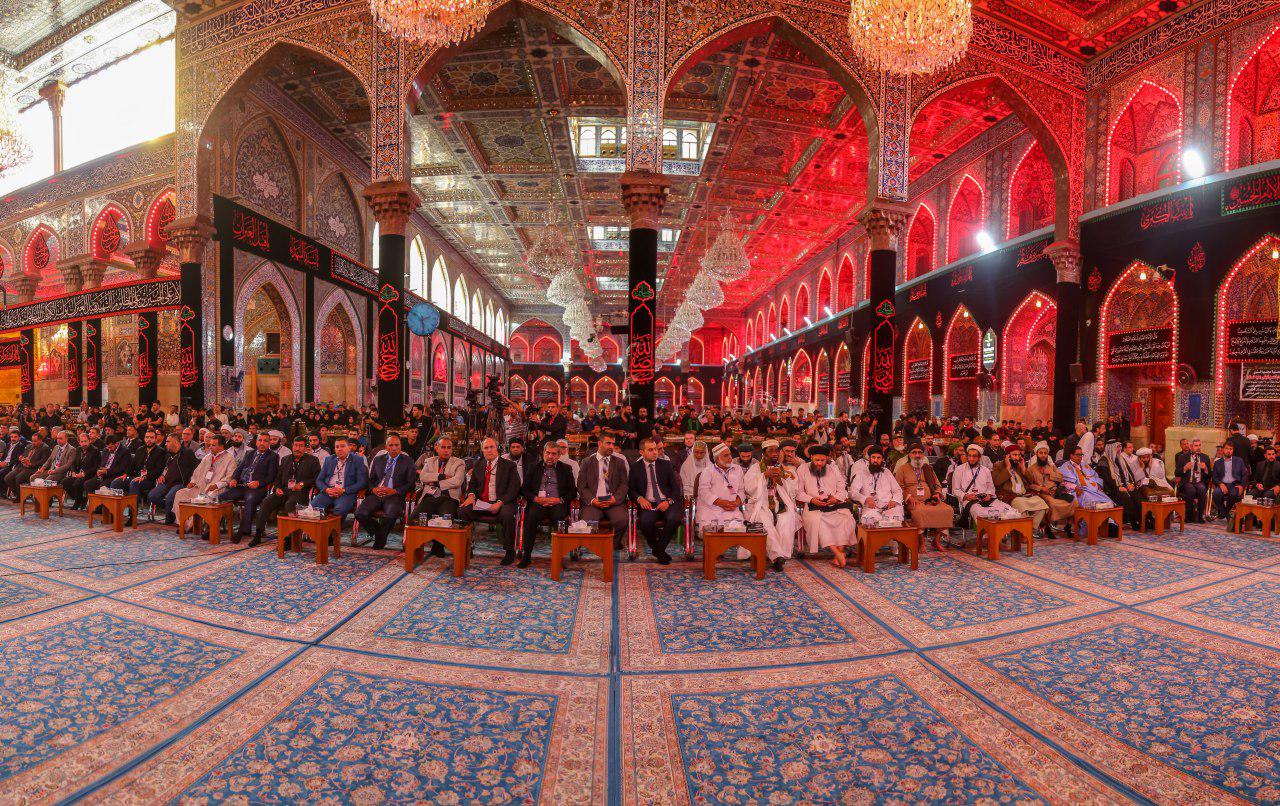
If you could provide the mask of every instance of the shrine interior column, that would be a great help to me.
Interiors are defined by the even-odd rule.
[[[622,200],[630,218],[629,243],[628,306],[629,359],[627,369],[628,400],[633,409],[645,408],[654,414],[654,384],[656,365],[654,354],[656,325],[656,279],[659,229],[659,220],[671,183],[659,174],[647,171],[630,171],[621,175]]]
[[[876,433],[888,433],[892,426],[892,401],[897,382],[895,371],[898,364],[896,357],[896,343],[897,339],[895,293],[897,278],[897,253],[904,226],[909,219],[909,209],[904,205],[884,200],[878,200],[866,208],[859,217],[868,234],[871,250],[869,258],[868,297],[870,304],[867,310],[865,323],[870,341],[870,366],[867,373],[866,410],[876,422]]]
[[[184,219],[176,220],[169,227],[171,244],[177,249],[180,263],[179,356],[179,376],[180,404],[194,408],[205,407],[204,358],[203,276],[202,266],[207,246],[214,231],[211,222],[205,216],[193,216]]]
[[[375,303],[377,345],[374,354],[378,409],[384,423],[392,428],[402,426],[406,383],[407,333],[403,316],[405,266],[407,254],[405,231],[408,218],[420,203],[409,183],[400,181],[379,181],[368,186],[363,193],[379,225],[378,299]]]
[[[1053,426],[1062,434],[1072,433],[1077,416],[1077,384],[1081,379],[1072,377],[1072,368],[1079,364],[1080,316],[1082,297],[1080,282],[1082,259],[1078,241],[1059,241],[1045,248],[1053,263],[1057,277],[1056,291],[1057,307],[1053,394]]]

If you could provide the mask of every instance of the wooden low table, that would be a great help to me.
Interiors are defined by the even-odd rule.
[[[1274,506],[1263,505],[1256,502],[1250,503],[1240,501],[1235,505],[1232,524],[1232,532],[1241,533],[1241,526],[1247,519],[1251,517],[1258,521],[1263,537],[1270,538],[1275,528],[1275,519],[1280,516],[1280,509]]]
[[[918,560],[920,548],[920,528],[907,524],[895,527],[870,526],[858,523],[858,548],[864,573],[875,573],[875,557],[879,549],[891,543],[897,543],[899,547],[899,562],[904,565],[909,559],[912,570],[918,569]]]
[[[1185,531],[1185,501],[1167,502],[1156,500],[1151,501],[1143,500],[1140,504],[1141,522],[1141,532],[1145,533],[1148,514],[1153,516],[1153,532],[1157,535],[1162,535],[1170,525],[1170,519],[1176,514],[1180,531]],[[1239,521],[1239,510],[1237,506],[1237,525]]]
[[[208,524],[210,544],[215,546],[220,543],[223,524],[226,524],[228,539],[232,536],[235,527],[232,516],[232,502],[213,502],[202,504],[187,502],[177,503],[177,518],[180,540],[185,538],[185,524],[188,517],[201,520]]]
[[[314,542],[316,549],[316,560],[319,565],[327,564],[329,557],[329,543],[332,538],[334,556],[341,558],[341,518],[335,515],[329,515],[318,518],[305,518],[283,515],[277,517],[277,543],[278,557],[284,558],[287,545],[291,544],[292,551],[301,551],[301,538],[305,536]]]
[[[437,527],[421,525],[407,525],[404,530],[403,542],[404,546],[404,564],[406,573],[412,573],[415,563],[422,561],[425,547],[433,541],[439,541],[453,556],[453,577],[464,577],[471,553],[473,525],[469,523],[462,527]]]
[[[975,546],[975,554],[980,556],[983,536],[986,536],[988,545],[987,556],[989,560],[999,561],[1000,547],[1006,536],[1010,539],[1011,550],[1016,551],[1020,548],[1021,542],[1020,537],[1025,539],[1027,544],[1026,553],[1028,557],[1033,556],[1033,546],[1034,538],[1033,517],[1022,517],[1002,519],[989,519],[975,516],[973,519],[977,538]]]
[[[602,577],[604,582],[612,582],[614,567],[614,534],[612,530],[605,532],[583,533],[557,532],[552,530],[551,567],[550,575],[553,580],[560,582],[565,559],[575,549],[582,548],[600,557],[603,563]]]
[[[768,562],[766,550],[767,534],[762,532],[743,532],[703,531],[702,535],[704,555],[703,560],[704,579],[709,580],[716,580],[716,561],[726,550],[738,545],[750,552],[756,578],[764,579]]]
[[[124,515],[127,506],[131,514],[132,528],[137,529],[137,518],[136,497],[127,495],[109,495],[96,492],[91,492],[87,498],[88,527],[93,527],[95,511],[101,506],[110,516],[114,531],[123,532],[126,519]]]
[[[1123,507],[1113,507],[1098,509],[1092,509],[1077,506],[1072,516],[1072,536],[1073,542],[1078,540],[1079,536],[1078,526],[1082,522],[1086,524],[1086,544],[1090,546],[1097,545],[1100,528],[1108,521],[1114,522],[1117,528],[1117,541],[1121,541],[1123,534]]]
[[[47,486],[40,486],[25,484],[20,486],[20,516],[25,516],[25,503],[29,497],[34,499],[36,510],[40,519],[49,519],[51,512],[51,503],[55,498],[59,505],[59,517],[63,516],[63,509],[65,490],[61,485]]]

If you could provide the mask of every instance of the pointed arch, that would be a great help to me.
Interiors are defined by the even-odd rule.
[[[706,354],[705,345],[700,336],[692,335],[688,344],[689,362],[690,365],[700,365],[706,363],[705,358]]]
[[[1038,142],[1033,140],[1018,162],[1011,176],[1008,194],[1009,201],[1006,228],[1006,237],[1012,239],[1053,223],[1055,211],[1055,200],[1052,169]]]
[[[936,217],[932,209],[926,204],[921,203],[917,209],[908,231],[906,255],[906,281],[911,280],[929,273],[936,267],[936,246],[937,242]]]
[[[147,244],[156,249],[162,249],[166,248],[171,236],[169,229],[176,216],[176,193],[171,187],[162,191],[154,197],[148,206],[144,222],[144,237]]]
[[[495,329],[496,333],[495,337],[500,343],[504,343],[508,337],[508,333],[507,320],[505,312],[500,306],[495,316]]]
[[[495,307],[492,300],[488,300],[486,304],[484,326],[484,332],[491,338],[497,340],[497,336],[495,316]]]
[[[830,359],[826,350],[822,348],[815,362],[814,377],[814,401],[821,415],[825,416],[831,400],[831,385],[830,380],[831,368]]]
[[[1257,164],[1280,158],[1280,138],[1275,134],[1280,128],[1280,104],[1276,103],[1276,94],[1280,85],[1280,25],[1273,29],[1241,64],[1231,79],[1227,95],[1228,110],[1225,148],[1227,170],[1232,170]],[[1256,138],[1259,130],[1272,133],[1271,137]]]
[[[850,349],[847,342],[842,341],[836,352],[833,375],[832,394],[835,405],[837,411],[844,411],[849,407],[852,387],[852,370]]]
[[[269,285],[283,302],[284,308],[291,320],[290,337],[292,352],[292,380],[295,397],[300,399],[304,388],[302,380],[302,351],[301,336],[302,328],[311,325],[301,317],[298,305],[288,282],[277,266],[269,261],[261,261],[246,277],[237,294],[234,317],[234,349],[236,373],[245,373],[245,335],[246,313],[249,302],[259,290]]]
[[[576,375],[570,379],[568,387],[568,398],[566,402],[570,407],[574,407],[580,404],[585,407],[591,405],[591,401],[590,388],[586,380],[580,376]]]
[[[790,300],[788,295],[784,294],[779,309],[778,325],[780,334],[789,329],[794,329],[791,313]]]
[[[777,338],[780,331],[778,327],[778,321],[777,310],[774,304],[770,303],[768,314],[768,339],[771,341]]]
[[[314,196],[311,225],[311,234],[356,260],[363,260],[365,242],[359,205],[348,181],[341,171],[334,171],[319,184]],[[421,240],[415,239],[416,246],[421,249]],[[410,258],[414,255],[411,249]]]
[[[518,375],[509,375],[508,382],[508,396],[514,401],[518,403],[529,400],[528,385],[524,378]]]
[[[842,311],[854,306],[857,292],[853,261],[847,253],[841,257],[836,279],[837,299],[836,311]]]
[[[814,379],[812,362],[805,350],[801,349],[795,355],[791,362],[790,375],[790,402],[807,406],[811,406],[813,402]]]
[[[763,402],[767,408],[772,408],[778,404],[777,397],[777,391],[775,377],[774,367],[771,363],[767,368],[765,384],[763,388],[764,398]]]
[[[820,276],[817,288],[817,295],[815,303],[816,319],[823,319],[835,313],[832,283],[830,272],[824,268]]]
[[[933,392],[933,339],[930,329],[920,317],[916,317],[911,323],[908,328],[903,349],[902,377],[903,381],[903,411],[910,412],[930,411]]]
[[[802,283],[796,290],[794,314],[794,322],[793,329],[798,330],[805,327],[805,317],[812,317],[811,311],[809,290],[806,284]]]
[[[122,207],[110,202],[95,216],[90,235],[90,253],[93,258],[100,260],[109,260],[121,254],[130,241],[131,231],[129,219]]]
[[[40,278],[35,294],[37,298],[60,294],[63,289],[63,282],[56,264],[62,259],[62,249],[58,237],[52,228],[42,223],[36,227],[26,241],[23,252],[23,270],[26,275]]]
[[[615,364],[620,363],[621,359],[621,350],[617,341],[611,336],[607,335],[600,338],[600,342],[602,353],[602,357],[606,363]]]
[[[603,376],[597,379],[593,387],[593,401],[596,406],[600,406],[606,404],[613,406],[617,406],[620,401],[619,388],[617,383],[609,376]]]
[[[510,340],[509,351],[511,361],[521,363],[530,362],[532,357],[529,345],[523,336],[517,335],[513,335]]]
[[[690,377],[686,386],[684,394],[683,404],[693,407],[696,410],[700,410],[704,407],[706,402],[705,395],[705,388],[700,380],[695,377]]]
[[[406,284],[406,288],[411,292],[425,299],[429,299],[429,270],[424,242],[420,235],[415,235],[409,245]]]
[[[1032,291],[1012,313],[1001,334],[1000,389],[1004,415],[1029,422],[1035,419],[1051,419],[1053,404],[1053,361],[1056,339],[1056,302],[1041,291]]]
[[[952,197],[948,210],[947,234],[948,246],[948,263],[957,261],[978,251],[976,235],[985,225],[985,197],[981,186],[971,174],[965,174],[960,180]]]
[[[448,268],[443,256],[438,256],[432,265],[430,284],[430,301],[442,311],[448,313],[452,313],[450,278]]]
[[[748,320],[746,327],[745,339],[746,341],[746,346],[748,350],[753,349],[755,345],[754,324],[753,320]]]
[[[1180,182],[1180,162],[1182,135],[1182,106],[1176,95],[1164,87],[1145,78],[1133,92],[1112,124],[1107,139],[1108,179],[1107,204],[1115,203]],[[1127,171],[1132,172],[1131,186],[1122,186],[1122,175]]]
[[[320,305],[315,321],[323,327],[334,311],[342,311],[353,328],[355,353],[354,357],[355,379],[364,378],[364,329],[360,326],[361,320],[347,292],[340,288],[335,288]],[[356,400],[363,406],[365,395],[364,384],[356,382]]]
[[[563,347],[559,340],[548,335],[542,335],[532,344],[532,360],[536,363],[552,364],[561,362],[563,355]]]
[[[1263,329],[1270,329],[1270,321],[1280,318],[1280,299],[1277,294],[1277,286],[1280,281],[1280,265],[1270,257],[1280,249],[1280,235],[1269,233],[1259,240],[1237,260],[1219,286],[1215,317],[1214,382],[1219,422],[1227,422],[1234,418],[1260,414],[1256,409],[1263,406],[1272,407],[1271,403],[1255,403],[1240,400],[1239,389],[1244,360],[1228,358],[1228,343],[1232,323],[1260,323]],[[1261,418],[1255,416],[1244,421],[1252,423]]]
[[[479,289],[475,289],[472,294],[469,321],[472,326],[478,330],[482,330],[484,317],[483,310],[483,299]]]
[[[944,406],[948,416],[975,417],[978,413],[978,394],[977,375],[980,368],[981,330],[966,306],[962,304],[954,312],[949,322],[943,344],[944,398]]]
[[[532,385],[531,389],[533,402],[540,404],[547,402],[561,403],[561,386],[558,380],[542,374]]]
[[[1117,388],[1121,373],[1141,372],[1144,378],[1159,378],[1159,385],[1167,385],[1171,390],[1175,387],[1178,356],[1177,324],[1179,315],[1179,299],[1172,282],[1164,278],[1150,265],[1141,261],[1134,261],[1114,282],[1103,301],[1099,314],[1098,357],[1098,395],[1100,412],[1127,411],[1129,403],[1120,392],[1134,392]],[[1142,365],[1131,364],[1113,365],[1108,360],[1108,344],[1112,336],[1124,332],[1161,330],[1167,328],[1172,331],[1168,362]]]
[[[457,318],[463,322],[469,324],[469,299],[467,285],[465,277],[459,274],[454,283],[453,290],[453,305],[451,313]]]
[[[290,226],[300,227],[300,177],[295,156],[278,124],[271,114],[263,113],[249,120],[238,132],[233,153],[234,193],[245,203]]]
[[[654,403],[655,409],[665,409],[669,411],[673,409],[677,404],[678,400],[675,386],[672,380],[668,377],[663,376],[655,380],[654,387]],[[651,415],[656,412],[650,412]]]

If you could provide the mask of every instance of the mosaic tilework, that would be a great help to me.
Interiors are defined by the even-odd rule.
[[[97,600],[73,605],[0,626],[0,773],[6,797],[21,802],[43,801],[56,793],[67,794],[120,764],[210,708],[282,657],[282,644],[188,623],[118,603]]]
[[[608,635],[611,622],[610,587],[601,581],[598,572],[567,568],[560,582],[550,581],[546,565],[537,562],[530,570],[498,565],[492,558],[476,558],[463,578],[452,577],[452,561],[429,560],[371,604],[327,641],[333,645],[426,659],[520,668],[601,672],[608,669]]]
[[[200,566],[124,592],[122,598],[184,617],[231,626],[277,637],[311,640],[401,574],[389,553],[347,548],[341,558],[330,556],[328,565],[320,566],[310,552],[289,552],[280,559],[273,548],[265,546],[254,550],[240,551],[217,562]]]
[[[842,597],[798,563],[790,563],[784,574],[770,573],[761,581],[746,573],[719,573],[715,582],[703,579],[701,566],[677,565],[665,568],[647,564],[623,566],[621,583],[622,629],[628,637],[622,646],[622,664],[627,669],[727,668],[851,658],[898,650],[902,646],[854,609]]]
[[[813,567],[839,589],[913,643],[923,645],[983,637],[1094,613],[1110,606],[1106,602],[1036,578],[1012,572],[1000,565],[952,551],[944,555],[932,553],[922,556],[917,572],[896,562],[878,564],[876,572],[869,575],[851,564],[842,570],[816,561]]]
[[[606,680],[473,670],[312,649],[202,727],[113,784],[103,794],[123,800],[154,803],[178,797],[221,801],[243,792],[251,802],[340,799],[364,802],[504,802],[595,803],[605,800]]]
[[[1273,745],[1280,718],[1273,704],[1280,691],[1280,653],[1240,644],[1215,635],[1131,613],[1114,613],[1042,630],[932,653],[936,660],[970,686],[992,698],[1000,708],[1019,717],[1143,795],[1171,804],[1222,799],[1227,792],[1253,801],[1280,798],[1280,771]]]

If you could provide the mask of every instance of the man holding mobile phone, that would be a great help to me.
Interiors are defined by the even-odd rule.
[[[616,443],[614,435],[606,433],[599,437],[598,450],[583,460],[577,476],[577,490],[582,519],[590,521],[608,521],[613,527],[615,538],[615,547],[621,548],[625,541],[628,524],[627,498],[628,494],[628,465],[626,459],[616,452]]]

